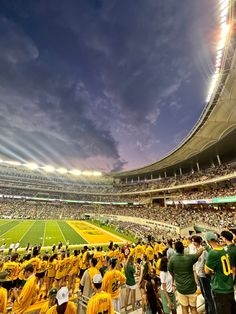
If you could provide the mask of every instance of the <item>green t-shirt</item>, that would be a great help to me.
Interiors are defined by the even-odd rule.
[[[229,254],[222,248],[218,248],[216,249],[212,249],[208,254],[206,263],[206,267],[212,271],[213,271],[213,273],[211,279],[211,287],[214,292],[219,293],[228,293],[233,292],[233,281],[232,270],[231,270]]]
[[[236,267],[236,246],[235,244],[232,244],[228,245],[226,250],[229,255],[230,260],[231,268],[234,267]]]
[[[135,269],[133,265],[130,264],[126,267],[125,268],[126,284],[130,286],[136,285],[135,284],[135,279],[134,277]]]
[[[195,293],[197,289],[194,277],[193,270],[193,265],[197,262],[198,258],[197,254],[184,255],[180,254],[174,254],[170,259],[169,265],[168,269],[174,276],[177,291],[182,294],[186,295],[189,294],[193,294]]]

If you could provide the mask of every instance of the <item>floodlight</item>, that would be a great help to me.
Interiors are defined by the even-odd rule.
[[[81,171],[76,169],[72,170],[69,172],[73,175],[74,175],[78,176],[81,175]]]
[[[54,172],[55,170],[56,169],[52,166],[48,165],[45,166],[41,168],[47,172]]]
[[[28,163],[24,165],[26,167],[31,170],[35,170],[39,168],[39,166],[35,163]]]
[[[69,171],[65,168],[60,168],[55,170],[61,174],[65,174]]]

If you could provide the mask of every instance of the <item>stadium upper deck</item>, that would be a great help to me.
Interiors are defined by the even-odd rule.
[[[212,80],[208,97],[207,96],[206,105],[198,121],[192,130],[179,146],[166,157],[150,165],[141,168],[115,174],[115,177],[124,182],[135,181],[158,178],[160,176],[173,176],[175,173],[180,174],[190,172],[192,168],[197,170],[207,168],[213,164],[220,164],[224,162],[235,160],[236,154],[236,146],[231,144],[236,142],[236,43],[236,0],[231,0],[227,2],[222,2],[222,5],[228,5],[221,10],[221,26],[222,30],[220,42],[217,48],[216,67]]]

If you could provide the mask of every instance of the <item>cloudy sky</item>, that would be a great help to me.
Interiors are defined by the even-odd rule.
[[[34,0],[0,0],[0,154],[6,159],[35,162],[72,168],[101,170],[106,172],[133,169],[156,161],[173,149],[187,134],[197,120],[203,108],[211,73],[212,75],[218,25],[216,0]]]

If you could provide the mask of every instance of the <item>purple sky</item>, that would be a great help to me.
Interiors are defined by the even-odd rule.
[[[144,0],[73,0],[63,1],[55,0],[21,1],[1,0],[0,15],[0,154],[6,159],[28,161],[80,169],[94,169],[109,172],[136,168],[157,161],[175,147],[189,132],[198,118],[203,108],[213,68],[218,27],[216,0]]]

